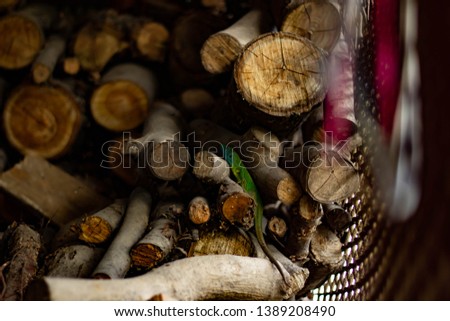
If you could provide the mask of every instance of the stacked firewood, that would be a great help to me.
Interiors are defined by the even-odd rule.
[[[305,296],[342,267],[341,241],[353,219],[344,202],[360,189],[359,173],[353,158],[361,144],[353,111],[353,77],[351,48],[346,31],[354,21],[337,2],[324,0],[251,2],[247,1],[114,1],[106,6],[91,7],[86,2],[75,10],[65,4],[0,1],[0,96],[2,127],[0,151],[0,243],[0,298],[6,300],[36,299],[101,300],[126,300],[285,299]],[[270,251],[288,275],[287,280],[266,257],[264,247],[255,236],[260,224]],[[243,162],[232,161],[226,147],[231,147]],[[238,173],[248,170],[251,179],[243,182]],[[263,207],[264,222],[254,218]],[[249,189],[257,190],[262,199],[256,199]]]

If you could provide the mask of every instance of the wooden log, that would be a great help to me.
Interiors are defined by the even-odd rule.
[[[268,229],[272,235],[273,235],[279,240],[284,238],[288,230],[287,224],[285,220],[282,218],[278,216],[272,216],[269,220],[267,225]]]
[[[280,146],[278,138],[275,135],[260,128],[251,128],[241,139],[242,144],[238,151],[245,165],[251,174],[263,197],[266,202],[273,202],[280,201],[284,204],[289,206],[293,204],[300,198],[301,190],[294,178],[286,171],[277,165],[278,159],[277,155],[279,152]]]
[[[242,187],[230,178],[229,178],[224,181],[220,187],[218,201],[219,211],[227,221],[234,225],[241,227],[246,230],[248,230],[254,226],[254,216],[256,209],[255,200],[247,193],[242,188]]]
[[[307,261],[310,253],[310,245],[314,234],[321,221],[323,214],[320,204],[311,199],[306,193],[300,199],[298,208],[294,209],[298,212],[290,216],[290,228],[286,248],[288,254],[291,260],[303,264]]]
[[[202,88],[188,88],[181,92],[179,98],[183,109],[193,115],[197,118],[200,118],[205,115],[209,113],[213,108],[215,104],[215,99],[213,95],[208,91]]]
[[[65,57],[63,63],[63,71],[69,75],[75,75],[79,73],[81,67],[79,59],[76,57]]]
[[[211,217],[211,212],[208,200],[204,197],[202,196],[198,196],[193,198],[190,202],[188,206],[188,213],[190,221],[195,224],[200,225],[198,224],[203,224],[209,221]]]
[[[79,239],[90,244],[100,244],[108,241],[120,224],[126,207],[126,203],[125,199],[117,199],[112,204],[97,212],[89,215],[83,218],[79,226]]]
[[[226,19],[216,16],[205,10],[194,10],[186,12],[176,20],[175,24],[172,30],[169,58],[169,68],[172,80],[178,89],[183,89],[194,86],[213,86],[215,76],[205,70],[202,63],[200,54],[202,46],[208,37],[218,31],[226,28]]]
[[[210,183],[218,185],[224,182],[229,178],[230,174],[230,169],[226,161],[222,158],[210,152],[206,151],[199,151],[195,156],[193,169],[193,173],[197,178],[206,183]]]
[[[148,224],[152,201],[152,195],[144,189],[139,187],[134,189],[130,197],[123,222],[117,234],[99,263],[93,272],[93,276],[97,278],[108,279],[112,279],[123,278],[129,269],[131,264],[131,259],[129,253],[134,244],[142,237]]]
[[[138,270],[148,271],[154,267],[164,259],[172,250],[175,246],[178,236],[178,216],[184,211],[184,207],[182,203],[178,203],[163,201],[158,204],[151,217],[151,222],[149,226],[149,230],[132,248],[130,252],[131,262],[133,267]]]
[[[41,158],[33,156],[26,156],[22,161],[9,170],[0,175],[0,187],[14,197],[35,210],[46,218],[59,226],[61,226],[86,213],[96,211],[108,205],[110,201],[87,186],[79,180]]]
[[[140,65],[129,63],[124,63],[116,66],[110,69],[101,79],[100,86],[95,89],[91,99],[91,111],[94,118],[97,123],[107,129],[118,132],[132,129],[142,124],[149,111],[149,107],[153,102],[155,96],[156,86],[156,79],[153,73],[148,69]]]
[[[338,40],[341,33],[341,20],[339,12],[335,6],[326,0],[309,0],[307,1],[299,1],[288,9],[281,24],[281,31],[293,33],[309,39],[320,48],[321,48],[328,52],[332,51]]]
[[[143,154],[150,171],[155,177],[167,181],[180,179],[188,170],[189,160],[189,154],[188,150],[181,141],[181,135],[184,130],[184,124],[180,112],[174,107],[168,103],[163,101],[156,101],[148,116],[144,125],[143,136],[137,139],[129,141],[127,149],[132,154]]]
[[[3,122],[6,135],[10,143],[24,155],[34,155],[46,158],[54,158],[61,157],[69,151],[78,136],[83,121],[83,117],[80,105],[75,94],[59,84],[43,87],[34,85],[23,85],[16,88],[7,99],[3,113]]]
[[[102,154],[105,155],[105,159],[101,162],[100,167],[110,169],[113,174],[120,178],[125,183],[130,186],[136,186],[139,182],[141,170],[140,168],[144,165],[140,159],[136,159],[134,155],[128,154],[127,145],[128,140],[133,139],[133,135],[138,136],[136,135],[127,133],[123,133],[121,137],[118,137],[105,143],[102,147]]]
[[[81,278],[88,278],[100,260],[104,251],[102,248],[93,248],[86,245],[71,245],[59,248],[45,258],[45,275],[49,277]]]
[[[342,253],[342,244],[339,239],[334,233],[324,226],[320,225],[315,232],[311,241],[310,254],[311,260],[304,265],[310,272],[309,276],[300,295],[305,294],[321,285],[330,275],[339,271],[343,267],[344,261]]]
[[[253,246],[251,240],[236,228],[231,226],[228,230],[218,229],[220,228],[208,230],[202,233],[199,238],[191,245],[188,256],[219,255],[224,255],[226,254],[242,256],[251,256],[253,253]]]
[[[31,63],[39,52],[44,44],[45,40],[44,32],[50,27],[56,18],[57,13],[54,7],[46,4],[31,4],[17,11],[9,14],[0,19],[0,34],[2,34],[0,41],[0,67],[8,69],[19,69],[25,67]]]
[[[36,58],[32,66],[32,73],[33,79],[36,84],[40,84],[46,82],[51,76],[58,60],[63,53],[65,49],[66,45],[66,40],[62,36],[56,35],[51,35],[47,40],[44,47],[40,52]]]
[[[39,233],[34,230],[25,224],[21,224],[14,227],[12,232],[8,240],[8,256],[9,260],[8,271],[5,277],[5,282],[6,286],[3,290],[1,300],[9,301],[10,300],[23,300],[24,292],[31,281],[35,278],[38,268],[38,258],[41,248],[41,239]]]
[[[169,30],[161,23],[146,19],[139,19],[130,26],[133,42],[140,56],[145,58],[151,61],[162,62],[165,60],[170,36]]]
[[[322,203],[327,203],[338,202],[350,196],[359,190],[360,184],[360,180],[358,172],[354,166],[345,156],[325,145],[312,144],[292,149],[285,149],[285,156],[281,162],[283,168],[290,172],[294,178],[300,182],[303,190],[306,192],[315,200]]]
[[[141,276],[120,280],[113,280],[106,282],[102,280],[89,280],[45,277],[33,283],[27,294],[27,299],[38,300],[147,300],[161,294],[177,300],[256,300],[277,300],[288,299],[303,288],[305,280],[308,276],[308,271],[292,264],[290,273],[292,277],[292,286],[287,292],[282,277],[276,268],[266,259],[253,258],[231,255],[209,255],[181,259],[157,268]]]
[[[204,43],[201,49],[201,58],[204,68],[209,72],[215,74],[223,73],[232,69],[233,64],[244,47],[252,40],[260,35],[269,31],[272,27],[272,23],[269,17],[263,9],[253,9],[229,27],[210,36]]]
[[[74,55],[79,61],[82,68],[90,72],[100,72],[114,56],[126,48],[128,44],[125,40],[125,35],[126,27],[122,25],[117,13],[112,10],[108,10],[95,15],[95,19],[93,19],[79,30],[75,36],[73,48]]]
[[[323,206],[326,221],[331,230],[335,231],[337,234],[341,234],[352,222],[352,217],[350,213],[340,206],[336,204],[323,204]]]
[[[237,90],[248,103],[268,115],[284,117],[309,111],[312,107],[324,99],[326,90],[325,68],[326,64],[323,51],[318,48],[308,40],[290,33],[277,32],[262,35],[249,43],[242,54],[235,63],[234,74]]]

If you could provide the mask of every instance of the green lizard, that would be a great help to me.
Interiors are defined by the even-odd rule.
[[[254,199],[256,206],[256,211],[254,219],[255,230],[257,239],[262,249],[271,262],[274,264],[282,276],[286,284],[289,285],[289,277],[279,262],[274,258],[265,241],[262,228],[263,222],[263,202],[250,174],[242,162],[238,154],[233,149],[228,146],[222,145],[224,158],[229,165],[239,185]]]

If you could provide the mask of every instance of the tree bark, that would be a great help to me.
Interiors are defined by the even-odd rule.
[[[325,216],[326,221],[329,227],[339,235],[350,225],[352,221],[352,217],[350,213],[340,206],[336,204],[323,204]]]
[[[43,49],[38,55],[35,60],[32,67],[32,71],[33,79],[36,84],[40,84],[46,82],[52,75],[55,67],[59,59],[63,53],[65,49],[66,45],[66,41],[62,36],[56,35],[51,35],[47,40]]]
[[[11,300],[23,300],[24,292],[31,281],[35,278],[38,268],[38,256],[41,249],[41,241],[39,233],[35,231],[25,224],[20,224],[14,228],[8,240],[8,256],[9,260],[8,271],[5,277],[6,288],[1,290],[3,294],[0,299],[8,301]]]
[[[217,74],[231,70],[233,64],[246,44],[263,33],[270,31],[272,24],[266,12],[260,9],[253,9],[229,27],[208,37],[201,48],[201,57],[204,68],[210,73]]]
[[[130,196],[129,201],[123,222],[117,234],[113,240],[99,263],[93,272],[93,276],[97,278],[115,279],[124,277],[129,269],[131,264],[131,259],[129,253],[134,244],[142,237],[148,224],[152,201],[152,196],[145,190],[139,187],[134,190]]]
[[[152,214],[148,232],[133,246],[130,252],[132,266],[136,269],[146,271],[151,269],[163,260],[172,250],[175,246],[178,236],[178,216],[183,213],[184,207],[182,203],[176,203],[169,201],[161,201]]]
[[[310,252],[310,245],[314,234],[321,221],[323,214],[322,210],[319,204],[310,198],[309,195],[306,194],[301,197],[298,208],[294,209],[298,212],[290,216],[290,228],[286,248],[288,254],[292,261],[304,264],[308,259]]]
[[[210,152],[204,151],[199,151],[195,156],[194,164],[193,169],[193,173],[197,178],[206,183],[216,184],[217,185],[222,183],[229,179],[230,173],[230,169],[226,161],[220,157]]]
[[[104,251],[103,249],[90,247],[86,245],[71,245],[58,248],[58,249],[46,257],[45,262],[45,275],[49,277],[80,278],[89,278],[92,272],[100,260]]]
[[[96,88],[91,99],[91,112],[96,122],[103,127],[109,130],[119,132],[133,129],[142,124],[149,111],[150,106],[153,102],[155,96],[156,86],[156,79],[153,73],[145,67],[131,63],[124,63],[111,68],[102,78],[100,82],[100,86]]]
[[[126,206],[126,201],[123,199],[118,199],[110,205],[99,211],[83,218],[79,226],[79,239],[90,244],[100,244],[108,241],[120,224],[121,223]]]
[[[144,125],[143,136],[137,139],[133,139],[129,141],[126,148],[129,153],[142,157],[146,160],[146,164],[152,174],[157,178],[168,181],[176,180],[182,177],[188,169],[189,154],[188,150],[181,141],[181,135],[184,130],[184,124],[180,112],[174,107],[168,103],[163,101],[157,101],[150,112]]]
[[[278,300],[287,299],[302,289],[308,274],[307,270],[293,265],[291,274],[293,278],[292,287],[286,291],[285,284],[278,270],[266,259],[244,257],[229,255],[208,255],[181,259],[153,270],[141,276],[120,280],[113,280],[106,282],[102,280],[88,280],[53,278],[46,277],[34,283],[27,293],[27,298],[33,300],[147,300],[158,295],[163,295],[178,300],[187,300],[191,301],[202,300]]]
[[[7,138],[12,145],[25,155],[35,155],[47,158],[57,158],[62,156],[68,152],[77,138],[84,119],[81,108],[76,96],[66,88],[57,84],[51,86],[21,85],[12,92],[7,101],[3,113],[3,121]]]
[[[0,39],[0,67],[8,69],[19,69],[31,64],[34,59],[41,49],[44,44],[45,40],[44,32],[49,28],[56,18],[57,13],[54,7],[44,4],[31,4],[18,11],[9,14],[0,19],[0,33],[2,36]]]
[[[343,267],[344,261],[342,253],[342,244],[336,235],[323,225],[320,225],[315,232],[311,241],[310,258],[312,259],[304,266],[311,272],[300,295],[305,294],[309,291],[318,287],[333,273],[338,271]]]

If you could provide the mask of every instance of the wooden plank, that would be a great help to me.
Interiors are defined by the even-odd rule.
[[[9,170],[0,175],[0,187],[25,204],[31,207],[60,226],[83,214],[98,210],[106,206],[111,201],[99,194],[79,180],[73,177],[57,167],[51,164],[42,158],[34,156],[26,156],[23,161],[19,163]]]

